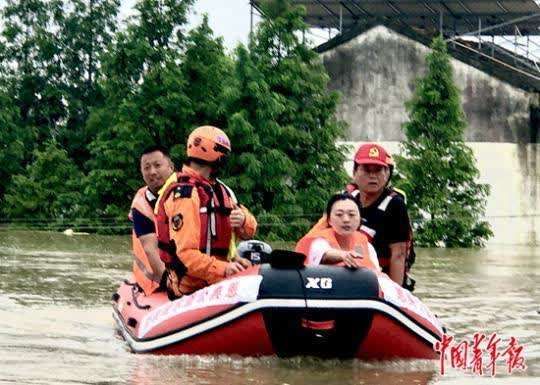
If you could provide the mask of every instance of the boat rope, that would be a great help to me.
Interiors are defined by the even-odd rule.
[[[151,305],[143,305],[139,304],[137,297],[143,292],[139,285],[136,283],[134,283],[131,288],[132,294],[133,302],[138,309],[146,310],[150,309]]]

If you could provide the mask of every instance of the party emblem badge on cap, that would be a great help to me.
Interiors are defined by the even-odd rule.
[[[379,156],[379,149],[376,147],[371,147],[369,151],[368,157],[369,156],[371,158],[378,158]]]

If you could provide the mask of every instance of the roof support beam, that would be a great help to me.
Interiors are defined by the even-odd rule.
[[[528,16],[521,17],[504,22],[485,28],[481,29],[480,31],[476,31],[476,30],[461,34],[460,36],[456,36],[446,40],[447,42],[453,40],[462,36],[469,36],[474,35],[478,33],[483,33],[498,29],[505,26],[518,24],[518,23],[540,17],[540,13],[536,13]]]
[[[359,23],[379,20],[402,24],[434,31],[440,30],[440,11],[443,12],[444,28],[448,37],[454,33],[458,36],[464,34],[478,35],[478,18],[482,19],[482,33],[492,35],[513,34],[512,23],[518,23],[524,35],[540,35],[540,18],[529,18],[533,15],[540,13],[540,1],[536,2],[532,0],[376,0],[291,0],[292,4],[299,5],[305,5],[308,11],[306,21],[314,27],[329,28],[339,28],[341,24],[343,31]],[[255,9],[267,0],[250,0]]]
[[[531,1],[535,1],[537,0],[443,0],[448,4],[458,4],[462,7],[467,9],[471,12],[469,8],[464,4],[467,3],[486,4],[491,5],[497,1],[501,2],[501,4],[505,2],[525,6],[530,5]],[[389,1],[387,0],[358,0],[362,3],[367,5],[376,4],[380,5],[380,4]],[[411,5],[418,4],[422,0],[398,0],[400,5]],[[313,0],[294,0],[291,2],[298,4],[308,4],[313,2]],[[325,4],[335,5],[340,2],[340,0],[323,0]],[[341,0],[341,1],[354,2],[356,0]],[[264,2],[264,0],[260,0],[257,2]]]
[[[392,1],[387,1],[387,5],[398,15],[402,15],[403,14],[395,4],[394,5]]]
[[[472,12],[463,2],[459,0],[457,3],[464,9],[467,13],[472,14]]]
[[[508,12],[508,10],[502,5],[500,1],[496,1],[497,6],[504,12]]]
[[[335,17],[338,22],[340,21],[340,17],[333,12],[328,6],[321,1],[319,0],[315,0],[315,2],[325,9],[328,13],[330,15],[334,17]]]
[[[428,5],[426,1],[423,1],[422,3],[425,8],[429,10],[432,14],[437,14],[437,13],[433,8]]]
[[[340,3],[343,8],[344,8],[354,17],[352,18],[356,18],[359,16],[355,14],[344,1],[341,1]]]
[[[440,5],[446,9],[454,19],[458,18],[458,16],[444,3],[446,2],[440,1]],[[472,30],[473,26],[468,19],[465,19],[466,22]],[[441,35],[442,33],[442,28],[441,30]],[[456,33],[456,31],[453,32]]]
[[[373,15],[367,11],[358,4],[356,0],[352,0],[352,3],[355,7],[356,8],[364,14],[368,16],[372,17]]]

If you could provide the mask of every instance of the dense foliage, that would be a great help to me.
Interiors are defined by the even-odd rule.
[[[337,95],[326,90],[328,78],[317,56],[300,38],[306,26],[302,20],[302,10],[283,0],[269,2],[262,21],[246,46],[239,46],[233,54],[226,53],[220,38],[214,37],[206,19],[190,32],[186,30],[187,18],[194,0],[137,0],[135,13],[121,28],[117,17],[119,0],[8,0],[1,10],[0,43],[0,157],[2,163],[0,197],[4,216],[11,222],[45,223],[49,226],[68,225],[105,232],[128,229],[127,212],[133,194],[143,182],[138,169],[139,154],[148,145],[160,144],[170,148],[177,168],[183,160],[187,135],[197,125],[211,124],[224,128],[233,141],[233,155],[223,177],[238,193],[240,200],[258,216],[263,237],[273,239],[296,239],[322,211],[327,195],[344,184],[342,149],[334,143],[342,134],[344,125],[335,119]]]
[[[230,163],[230,173],[235,177],[226,180],[237,190],[242,201],[261,215],[263,233],[271,233],[275,238],[295,239],[302,235],[313,221],[320,217],[329,194],[342,187],[346,178],[343,168],[344,156],[334,141],[343,134],[343,125],[335,119],[334,114],[337,104],[337,94],[327,92],[328,77],[316,54],[302,42],[302,33],[306,28],[301,9],[289,6],[287,1],[275,1],[263,12],[267,16],[251,39],[248,47],[238,47],[237,52],[235,86],[231,97],[229,129],[236,151]]]
[[[444,245],[448,247],[468,247],[482,244],[492,234],[487,222],[481,220],[485,210],[486,199],[489,192],[489,186],[477,183],[479,174],[472,151],[464,142],[464,131],[466,123],[461,106],[460,95],[453,81],[452,69],[444,40],[437,37],[432,44],[432,51],[427,57],[427,74],[418,83],[413,98],[407,105],[409,120],[403,127],[407,138],[402,144],[403,157],[398,157],[398,168],[402,178],[399,185],[408,194],[411,213],[415,224],[415,237],[418,244],[426,246]]]

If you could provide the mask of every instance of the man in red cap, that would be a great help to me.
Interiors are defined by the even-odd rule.
[[[394,164],[391,155],[380,145],[373,143],[368,143],[360,146],[355,155],[354,160],[353,182],[346,186],[346,190],[357,199],[361,206],[361,223],[360,230],[367,236],[377,253],[378,259],[383,271],[389,275],[392,280],[412,291],[414,287],[414,281],[407,273],[414,262],[415,255],[412,243],[412,230],[403,193],[397,191],[389,186]],[[314,227],[311,231],[319,230],[328,224],[324,216]]]

